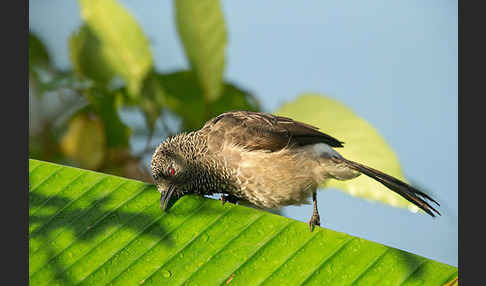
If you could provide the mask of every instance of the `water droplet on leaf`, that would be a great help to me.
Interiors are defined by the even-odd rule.
[[[163,277],[168,278],[171,276],[171,272],[166,270],[165,269],[162,273]]]

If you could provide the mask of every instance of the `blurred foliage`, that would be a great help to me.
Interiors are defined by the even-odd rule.
[[[30,33],[29,36],[29,75],[33,75],[36,76],[37,74],[34,69],[40,68],[44,68],[48,66],[50,59],[47,51],[40,39],[34,35]]]
[[[96,114],[80,113],[72,119],[66,132],[61,139],[61,150],[67,157],[72,159],[79,163],[83,168],[92,169],[97,169],[103,162],[105,155],[107,146],[105,132],[106,134],[102,119]],[[85,155],[89,153],[89,157]],[[89,140],[84,139],[89,138]]]
[[[178,31],[186,53],[193,69],[197,76],[196,78],[203,90],[204,94],[204,98],[208,101],[213,101],[219,97],[223,88],[222,81],[224,69],[224,60],[227,38],[223,15],[219,0],[202,1],[182,0],[174,1],[177,26]]]
[[[98,44],[99,53],[93,54],[98,57],[93,60],[101,60],[103,64],[107,64],[107,69],[102,71],[110,73],[111,71],[115,74],[123,78],[130,95],[134,97],[138,97],[142,82],[147,74],[151,69],[153,65],[149,44],[141,28],[132,15],[115,0],[80,0],[81,16],[91,33],[87,40],[90,40],[85,48],[91,44]],[[83,59],[79,59],[80,63]]]
[[[30,120],[29,157],[48,161],[61,163],[151,182],[149,170],[142,163],[144,156],[151,154],[156,146],[151,139],[157,135],[157,142],[175,133],[199,129],[209,118],[226,111],[240,109],[260,111],[258,100],[247,91],[223,80],[225,61],[226,31],[222,10],[218,0],[196,2],[190,1],[174,1],[176,16],[174,22],[192,69],[161,73],[154,69],[150,43],[133,15],[116,0],[79,0],[83,25],[69,37],[69,52],[72,69],[62,70],[55,67],[46,47],[40,38],[30,31],[29,36],[29,71],[30,97],[29,108]],[[132,126],[122,120],[120,114],[125,109],[143,114],[145,119],[144,126]],[[129,145],[134,136],[147,142],[145,149],[137,153]],[[174,128],[168,121],[179,121],[181,125]]]

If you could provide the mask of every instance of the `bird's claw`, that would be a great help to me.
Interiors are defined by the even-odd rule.
[[[320,226],[320,218],[318,213],[313,213],[313,214],[309,222],[309,227],[311,232],[312,232],[315,226]]]
[[[238,200],[236,199],[238,198],[232,195],[228,195],[222,194],[220,198],[220,199],[222,203],[223,206],[226,202],[228,202],[236,204]]]

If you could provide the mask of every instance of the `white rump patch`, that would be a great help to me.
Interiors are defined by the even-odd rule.
[[[316,143],[318,144],[313,144],[312,147],[313,152],[318,156],[324,156],[329,157],[336,156],[340,158],[342,157],[341,155],[330,146],[328,144],[322,143]]]

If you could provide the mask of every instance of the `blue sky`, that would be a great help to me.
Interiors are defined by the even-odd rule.
[[[411,0],[403,1],[222,1],[229,37],[225,78],[254,93],[261,101],[265,110],[271,112],[303,92],[318,92],[338,99],[375,126],[397,154],[407,178],[421,186],[434,195],[441,204],[442,217],[435,219],[352,197],[335,190],[321,191],[318,196],[321,219],[324,226],[339,231],[345,232],[457,266],[458,221],[457,217],[458,179],[458,17],[457,1],[434,0],[428,1]],[[151,42],[156,68],[161,71],[170,71],[188,67],[174,26],[172,1],[139,0],[135,1],[122,0],[123,4],[135,15]],[[29,1],[29,26],[46,44],[56,64],[63,68],[69,68],[68,37],[81,23],[77,0],[52,0],[48,1]],[[285,207],[284,215],[307,222],[312,211],[311,206]]]

